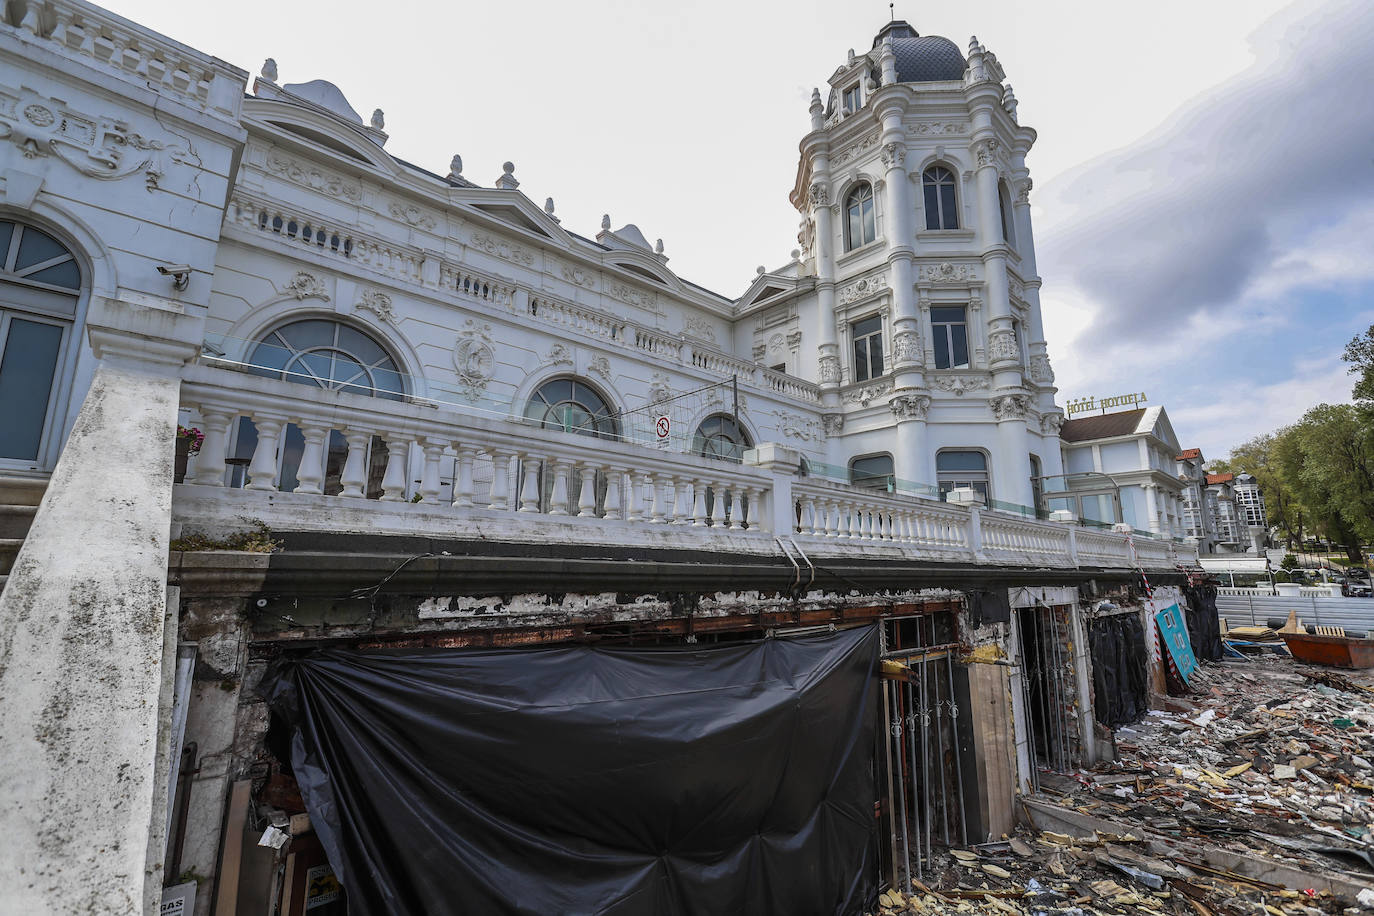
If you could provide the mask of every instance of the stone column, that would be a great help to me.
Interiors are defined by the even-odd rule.
[[[1160,515],[1161,508],[1157,494],[1158,484],[1148,483],[1143,485],[1146,502],[1146,507],[1149,531],[1153,534],[1159,535],[1162,530]]]
[[[828,139],[823,132],[823,108],[818,90],[813,92],[810,107],[812,132],[803,154],[811,156],[811,181],[807,189],[807,202],[814,224],[817,279],[817,335],[818,367],[817,378],[822,390],[822,410],[836,411],[839,406],[840,359],[835,327],[835,308],[836,300],[834,236],[835,229],[832,217],[828,146]]]
[[[43,913],[154,913],[163,875],[167,782],[165,761],[170,729],[159,727],[171,666],[164,666],[169,626],[175,640],[175,617],[168,613],[167,577],[174,453],[182,365],[195,354],[202,323],[187,315],[93,300],[87,332],[100,363],[0,600],[0,838],[0,876],[5,911]],[[110,461],[111,444],[118,444],[119,461]]]

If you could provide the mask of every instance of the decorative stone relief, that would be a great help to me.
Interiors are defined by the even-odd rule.
[[[168,142],[147,137],[130,131],[126,122],[111,117],[82,114],[71,109],[63,101],[43,96],[28,88],[14,89],[0,85],[0,137],[13,143],[27,159],[54,155],[85,176],[102,180],[114,180],[144,172],[147,191],[157,190],[169,163],[200,165],[199,158],[185,141]]]
[[[1060,413],[1046,413],[1040,419],[1040,427],[1043,434],[1053,436],[1058,436],[1064,422],[1064,416]]]
[[[611,370],[609,360],[604,356],[598,356],[591,360],[588,367],[589,372],[600,376],[607,381],[611,381]]]
[[[838,300],[840,304],[847,304],[862,300],[888,288],[888,280],[886,274],[878,274],[873,276],[864,278],[840,288],[838,292]]]
[[[1019,205],[1028,205],[1029,194],[1032,189],[1033,185],[1032,179],[1028,177],[1015,183],[1015,203]]]
[[[1049,385],[1054,384],[1055,378],[1048,356],[1044,355],[1033,355],[1030,360],[1030,375],[1032,380],[1038,384]]]
[[[1018,361],[1019,355],[1015,335],[1012,331],[1003,329],[993,332],[989,337],[989,355],[992,362],[1003,361]]]
[[[911,133],[920,135],[935,136],[954,135],[968,132],[971,125],[967,122],[940,122],[921,122],[911,125],[909,129]]]
[[[716,343],[716,337],[715,332],[708,322],[699,316],[692,315],[685,319],[682,333],[687,336],[712,343]]]
[[[389,206],[389,211],[392,216],[411,226],[427,230],[433,230],[437,224],[434,217],[417,207],[396,202],[392,202]]]
[[[799,223],[799,231],[797,237],[802,257],[808,258],[812,255],[815,238],[815,226],[814,219],[809,216],[804,216]]]
[[[354,307],[355,311],[371,311],[381,320],[387,323],[395,324],[396,318],[395,310],[390,295],[374,289],[370,289],[363,292]]]
[[[1008,278],[1009,292],[1011,297],[1024,302],[1024,286],[1021,281],[1009,272],[1007,276]]]
[[[989,379],[983,376],[965,375],[941,375],[933,378],[933,383],[937,388],[961,397],[967,392],[989,388],[990,384]]]
[[[878,382],[848,389],[842,393],[842,400],[848,403],[856,403],[866,408],[876,399],[890,392],[893,387],[890,381]]]
[[[774,415],[777,419],[779,431],[786,437],[803,441],[820,441],[825,437],[825,432],[820,422],[816,418],[785,411],[773,411]]]
[[[575,285],[587,288],[596,288],[596,279],[593,273],[575,265],[562,264],[559,269],[563,279]]]
[[[491,340],[490,325],[480,324],[473,319],[468,319],[463,330],[459,333],[454,349],[453,362],[460,382],[474,399],[481,394],[494,374],[495,366],[495,353]]]
[[[1022,393],[1010,393],[997,395],[991,398],[990,402],[995,418],[999,421],[1025,418],[1029,409],[1029,397]]]
[[[486,253],[509,261],[527,266],[533,266],[535,259],[534,253],[522,246],[497,239],[482,233],[475,232],[471,237],[471,242],[474,247]]]
[[[935,283],[951,283],[966,282],[975,279],[972,269],[967,265],[956,265],[947,261],[936,265],[921,265],[919,275],[920,279]]]
[[[844,414],[833,413],[831,414],[822,414],[821,421],[826,436],[831,437],[839,435],[842,433],[844,426]]]
[[[761,343],[755,345],[752,349],[752,354],[753,358],[756,363],[762,363],[765,359],[767,355],[767,346]]]
[[[652,375],[649,390],[650,403],[654,404],[666,401],[674,395],[670,379],[665,374],[656,372]]]
[[[930,396],[918,394],[897,394],[889,402],[889,406],[896,420],[926,420],[931,400]]]
[[[332,197],[344,199],[358,204],[362,199],[362,189],[360,185],[348,181],[341,177],[321,170],[311,165],[301,163],[274,150],[268,157],[268,166],[270,170],[281,175],[291,182]]]
[[[903,164],[905,152],[905,148],[902,144],[894,142],[884,144],[881,156],[882,161],[885,167],[890,168],[900,168]]]
[[[785,340],[782,334],[776,333],[769,338],[767,345],[767,352],[780,356],[783,354],[785,346]]]
[[[786,336],[786,343],[789,349],[797,349],[800,345],[802,341],[802,332],[799,330],[790,331]]]
[[[918,332],[906,329],[893,335],[893,358],[895,363],[910,363],[919,364],[923,362],[924,353],[920,336]]]
[[[818,181],[811,183],[808,192],[808,198],[812,208],[823,207],[829,205],[829,190],[825,183]]]
[[[818,376],[821,383],[835,383],[839,381],[840,377],[840,366],[838,357],[834,355],[824,355],[819,358]]]
[[[989,138],[976,143],[974,149],[979,167],[991,165],[996,165],[1000,143],[994,138]]]
[[[832,166],[840,166],[853,160],[876,145],[880,137],[880,131],[875,130],[839,152],[831,160]]]
[[[299,301],[308,298],[316,298],[327,301],[331,298],[327,295],[324,281],[305,271],[299,271],[281,289],[281,294],[287,294]]]
[[[613,281],[608,284],[607,292],[612,298],[635,307],[655,312],[657,308],[657,298],[656,294],[645,292],[622,283]]]
[[[544,358],[543,365],[548,366],[548,365],[571,364],[574,362],[572,351],[568,346],[562,343],[555,343],[550,349]]]

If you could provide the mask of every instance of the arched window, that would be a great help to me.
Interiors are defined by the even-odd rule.
[[[956,185],[954,173],[946,167],[937,165],[927,168],[923,174],[924,202],[926,214],[926,226],[927,230],[958,229],[959,225],[956,203]]]
[[[978,492],[986,502],[990,497],[988,467],[986,454],[979,450],[940,450],[936,457],[936,466],[939,492],[943,500],[951,490],[958,488],[971,488]]]
[[[731,416],[724,414],[715,414],[702,422],[695,434],[693,442],[693,451],[697,454],[710,458],[718,458],[738,463],[742,462],[744,451],[752,447],[752,442],[746,431]]]
[[[390,399],[402,399],[405,393],[404,377],[395,361],[379,342],[360,330],[333,319],[312,318],[293,321],[277,328],[263,337],[250,356],[251,371],[257,374],[322,388]]]
[[[891,455],[884,454],[855,458],[849,464],[850,478],[852,485],[860,487],[887,490],[891,492],[895,490],[894,463]]]
[[[573,377],[562,377],[543,383],[534,393],[527,405],[525,416],[544,428],[604,438],[619,438],[619,424],[612,410],[603,397],[588,385]]]
[[[876,238],[873,191],[871,185],[864,181],[853,189],[846,200],[846,217],[845,238],[846,250],[851,250],[872,242]]]
[[[57,239],[31,225],[0,219],[0,467],[32,469],[49,467],[60,438],[58,401],[62,399],[72,334],[82,282],[81,271],[72,253]]]

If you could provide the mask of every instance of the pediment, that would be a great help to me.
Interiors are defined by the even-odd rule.
[[[381,147],[379,141],[368,134],[369,129],[359,125],[351,125],[338,115],[286,99],[258,99],[244,100],[244,117],[293,135],[312,144],[365,165],[391,173],[397,170],[392,158]]]

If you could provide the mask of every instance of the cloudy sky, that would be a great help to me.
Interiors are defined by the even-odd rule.
[[[1345,341],[1374,321],[1374,5],[1360,0],[1158,0],[1148,5],[1089,2],[918,4],[905,0],[895,11],[923,34],[944,34],[964,47],[975,33],[1002,61],[1020,102],[1020,117],[1041,135],[1028,161],[1036,184],[1032,197],[1046,325],[1063,403],[1074,397],[1143,390],[1168,409],[1183,444],[1220,458],[1232,444],[1298,418],[1312,403],[1348,399],[1351,381],[1338,357]],[[390,152],[442,174],[457,151],[469,179],[491,185],[508,158],[531,199],[553,196],[566,227],[593,236],[604,212],[663,241],[680,275],[732,297],[744,291],[757,265],[780,266],[795,245],[797,216],[788,203],[810,91],[842,63],[849,48],[864,51],[888,15],[887,2],[753,4],[730,0],[655,4],[600,0],[439,5],[407,0],[378,4],[242,0],[231,6],[144,0],[104,0],[121,14],[256,73],[264,57],[277,59],[281,83],[331,79],[363,114],[385,109]]]

